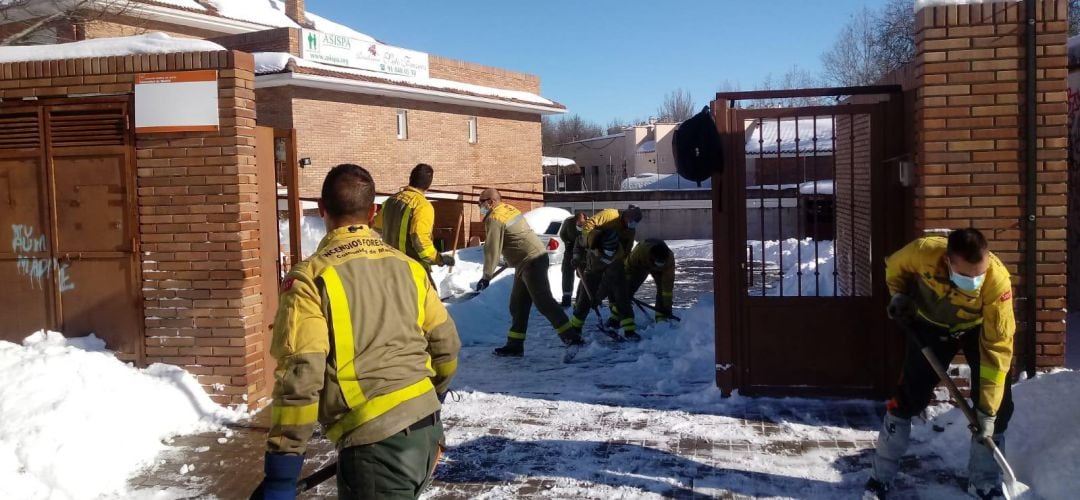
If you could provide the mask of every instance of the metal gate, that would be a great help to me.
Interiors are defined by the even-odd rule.
[[[143,319],[139,274],[135,257],[137,242],[134,219],[133,141],[129,118],[130,102],[127,98],[87,98],[0,105],[0,221],[0,230],[9,238],[0,248],[0,305],[0,339],[15,341],[39,329],[60,330],[70,337],[95,333],[126,359],[141,360]]]
[[[883,280],[885,251],[897,246],[886,225],[885,208],[891,176],[888,133],[902,136],[902,125],[896,121],[896,100],[889,102],[889,94],[899,88],[810,89],[812,95],[886,94],[883,99],[865,99],[865,103],[789,108],[734,109],[733,102],[744,99],[806,96],[801,92],[721,93],[714,107],[719,127],[727,139],[727,167],[719,182],[714,182],[714,194],[721,207],[716,211],[718,383],[746,394],[801,396],[871,396],[885,393],[890,368],[884,311],[887,293]]]

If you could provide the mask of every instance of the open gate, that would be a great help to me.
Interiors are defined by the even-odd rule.
[[[901,207],[895,152],[903,148],[902,100],[897,86],[717,94],[713,109],[726,146],[726,168],[714,186],[717,311],[717,381],[725,393],[736,387],[741,393],[762,395],[870,397],[886,393],[896,361],[891,357],[884,312],[888,297],[884,281],[884,256],[902,244],[904,222],[886,218],[887,206]],[[806,97],[810,96],[849,96],[846,104],[789,108],[737,108],[735,102],[748,99]],[[902,212],[894,208],[889,215],[898,216]]]
[[[16,342],[38,329],[59,330],[72,337],[95,333],[126,359],[141,360],[143,327],[142,304],[136,255],[137,248],[134,196],[133,146],[129,98],[87,98],[0,104],[0,234],[4,235],[0,258],[0,338]]]

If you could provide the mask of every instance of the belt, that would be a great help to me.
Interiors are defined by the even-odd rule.
[[[441,420],[439,411],[435,412],[422,418],[407,428],[409,432],[414,432],[434,425]]]

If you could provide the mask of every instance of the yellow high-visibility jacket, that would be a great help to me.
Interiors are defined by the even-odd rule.
[[[441,408],[436,393],[445,393],[456,370],[460,341],[455,327],[420,264],[386,245],[365,225],[337,228],[326,235],[315,254],[293,267],[283,281],[278,311],[275,317],[271,353],[277,361],[268,446],[270,452],[303,453],[317,421],[328,435],[341,448],[372,443],[385,439]]]
[[[530,260],[546,254],[546,248],[536,234],[531,228],[520,211],[511,205],[504,203],[500,203],[492,208],[483,221],[485,230],[483,277],[490,280],[493,276],[500,256],[504,257],[508,266],[515,268]]]
[[[663,240],[648,238],[636,245],[626,261],[626,270],[629,284],[639,284],[643,282],[646,275],[652,276],[655,284],[657,293],[655,306],[660,312],[656,315],[661,318],[666,318],[666,313],[672,312],[675,271],[675,262],[673,253],[668,249],[665,265],[659,268],[655,266],[651,253],[654,247],[663,243]],[[635,288],[631,293],[637,292]]]
[[[428,269],[433,265],[441,263],[433,243],[432,235],[434,222],[434,207],[421,191],[410,186],[403,189],[387,199],[379,211],[373,225],[387,244],[421,263]]]
[[[1012,362],[1014,336],[1016,327],[1014,317],[1011,282],[1008,270],[995,255],[989,253],[990,264],[983,284],[978,291],[968,292],[959,289],[952,283],[946,261],[947,239],[942,237],[925,237],[914,241],[887,258],[886,265],[886,282],[891,294],[903,293],[911,297],[917,305],[919,318],[953,332],[963,331],[981,325],[979,373],[971,375],[980,377],[980,409],[990,415],[996,414],[1002,400],[1007,374]]]
[[[618,234],[624,257],[629,254],[634,244],[635,230],[627,227],[622,220],[621,213],[616,209],[605,209],[598,212],[591,217],[587,218],[582,228],[582,232],[583,240],[587,248],[594,248],[596,239],[603,229],[612,230]]]

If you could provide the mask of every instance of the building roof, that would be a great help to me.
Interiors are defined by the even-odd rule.
[[[649,140],[644,141],[638,148],[636,152],[640,154],[649,153],[655,153],[657,144],[655,140]]]
[[[292,85],[441,102],[543,114],[555,114],[564,113],[566,109],[563,105],[533,93],[479,85],[437,78],[423,77],[407,77],[366,70],[328,65],[307,60],[288,53],[268,52],[259,52],[255,54],[256,83],[259,88]]]
[[[586,143],[595,141],[606,140],[613,140],[613,139],[625,137],[625,133],[616,133],[618,134],[613,134],[591,138],[568,142],[560,145],[566,145]]]
[[[163,33],[150,33],[143,35],[114,38],[101,38],[61,44],[49,45],[19,46],[0,47],[0,63],[107,57],[141,54],[156,54],[190,52],[205,52],[224,51],[224,47],[212,42],[197,39],[175,38]]]
[[[746,140],[745,151],[748,156],[760,155],[793,154],[797,152],[801,155],[832,154],[834,146],[833,116],[797,118],[748,120],[746,127]]]
[[[207,16],[254,24],[253,30],[287,27],[292,28],[302,27],[286,15],[284,2],[280,0],[135,0],[135,3],[177,10],[201,16]],[[329,20],[310,12],[305,12],[305,17],[311,28],[321,31],[367,41],[376,41],[373,37]],[[144,10],[138,5],[132,5],[131,10],[138,12]],[[152,16],[155,12],[145,12]]]

